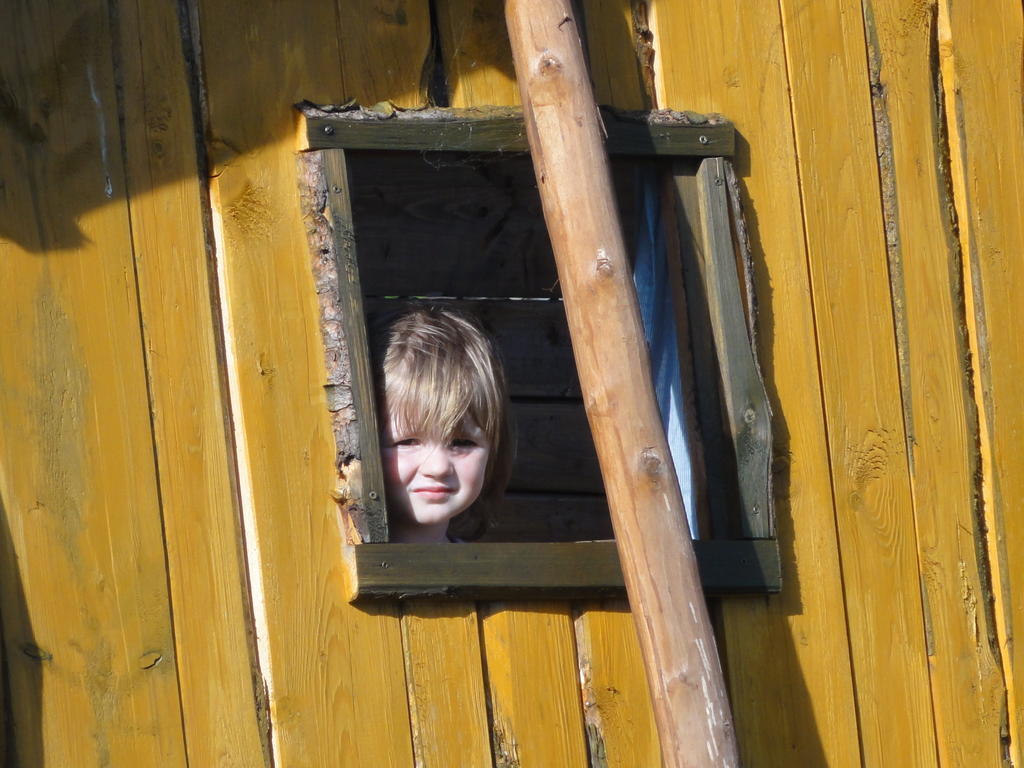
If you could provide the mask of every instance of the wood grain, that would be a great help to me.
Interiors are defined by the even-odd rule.
[[[671,210],[677,230],[678,249],[676,253],[681,274],[681,290],[677,287],[674,298],[679,298],[683,307],[680,316],[688,331],[688,342],[680,352],[681,368],[691,378],[692,422],[701,438],[699,448],[703,458],[704,477],[701,481],[706,489],[707,516],[712,537],[729,537],[739,534],[739,522],[735,513],[741,506],[738,484],[734,481],[738,476],[736,449],[728,425],[727,409],[723,401],[720,353],[716,345],[708,287],[706,283],[707,265],[713,261],[707,254],[707,241],[704,235],[705,227],[697,175],[700,163],[687,159],[674,163],[670,189],[662,192],[672,202],[663,204]]]
[[[520,102],[501,4],[489,0],[436,0],[439,40],[442,52],[449,104],[454,107],[471,107],[483,105],[515,105]]]
[[[560,289],[528,157],[475,158],[471,163],[458,156],[411,153],[353,153],[349,153],[355,233],[363,292],[368,296],[420,296],[558,298]],[[617,199],[627,225],[627,237],[632,239],[635,205],[634,163],[624,161],[614,164]]]
[[[776,514],[785,581],[783,593],[768,600],[732,598],[721,601],[723,644],[743,763],[754,768],[823,765],[852,767],[861,765],[837,539],[818,371],[818,359],[790,105],[783,32],[777,1],[760,2],[694,2],[686,5],[656,4],[651,21],[658,100],[667,108],[721,112],[735,122],[740,139],[736,162],[754,250],[756,291],[759,302],[758,351],[773,409]]]
[[[393,31],[405,45],[405,28],[374,20],[370,25],[341,24],[333,4],[310,4],[302,14],[270,1],[247,5],[244,36],[239,34],[237,9],[212,0],[199,3],[200,33],[204,46],[208,145],[214,178],[211,184],[236,427],[262,671],[269,691],[276,765],[405,766],[413,763],[400,628],[395,607],[380,606],[371,611],[355,609],[346,602],[340,554],[344,538],[336,502],[335,449],[324,388],[326,382],[317,306],[298,194],[295,125],[291,105],[304,98],[338,102],[348,93],[368,92],[367,101],[418,92],[418,78],[404,89],[361,67],[338,73],[342,48],[359,45],[372,52],[394,51]],[[429,29],[418,27],[419,39],[426,40]],[[409,8],[408,20],[421,18]],[[373,6],[360,3],[370,17]]]
[[[604,495],[563,495],[508,493],[504,497],[482,541],[538,541],[543,542],[580,541],[610,539],[614,536]]]
[[[202,204],[203,197],[194,143],[176,140],[193,132],[192,105],[177,16],[170,7],[139,8],[130,4],[121,7],[118,42],[123,69],[125,142],[132,235],[152,408],[187,749],[190,763],[211,766],[262,765],[269,745],[263,743],[254,686],[258,677],[254,647],[250,648],[251,624],[232,446],[226,430],[228,402],[222,386],[216,318],[220,308],[212,305]]]
[[[6,286],[0,309],[0,567],[0,582],[10,726],[9,762],[26,766],[186,765],[161,516],[126,196],[111,32],[106,4],[55,2],[5,5],[0,32],[0,68],[4,73],[5,125],[0,170],[5,190],[0,208],[0,261]]]
[[[517,455],[508,489],[514,492],[603,493],[604,487],[584,407],[580,401],[518,402],[512,404],[512,416],[517,432]]]
[[[983,10],[945,0],[939,3],[939,51],[950,146],[951,177],[963,254],[967,324],[976,374],[973,378],[981,428],[984,517],[989,534],[988,549],[995,604],[995,619],[1007,688],[1010,758],[1018,764],[1023,758],[1024,711],[1020,682],[1024,677],[1024,651],[1012,641],[1013,627],[1024,624],[1019,563],[1024,555],[1024,536],[1013,522],[1024,488],[1024,468],[1017,447],[1024,422],[1019,406],[1024,388],[1024,344],[1019,333],[1019,298],[1024,279],[1020,256],[1024,251],[1024,228],[1020,216],[1022,197],[1019,179],[1024,167],[1024,120],[1019,105],[1024,76],[1021,68],[1024,21],[1019,3],[999,2]]]
[[[490,737],[480,643],[480,629],[474,603],[465,602],[444,602],[418,601],[403,607],[402,625],[416,765],[424,768],[457,766],[484,768],[492,765]]]
[[[369,296],[479,296],[558,297],[557,280],[528,158],[505,158],[485,164],[469,164],[450,158],[439,157],[428,163],[418,155],[387,153],[352,153],[350,159],[355,230],[364,293]]]
[[[696,178],[702,228],[702,273],[720,370],[719,377],[736,464],[740,502],[739,536],[743,538],[767,538],[773,535],[770,465],[771,461],[771,416],[757,363],[752,352],[735,262],[725,186],[725,164],[721,158],[702,161]]]
[[[656,107],[653,97],[649,63],[654,53],[642,29],[645,23],[646,7],[640,8],[634,3],[624,3],[613,0],[584,0],[577,7],[582,10],[582,25],[585,29],[585,42],[589,68],[597,102],[625,109],[652,109]]]
[[[569,2],[545,3],[524,0],[506,3],[506,13],[533,160],[565,300],[565,306],[584,397],[603,476],[655,712],[664,763],[669,766],[698,765],[735,766],[739,761],[725,687],[699,579],[684,508],[654,394],[638,305],[612,195],[611,179],[577,29]]]
[[[584,716],[592,765],[610,768],[631,768],[635,766],[655,766],[661,763],[660,748],[648,691],[644,683],[643,666],[628,605],[624,600],[582,603],[578,606],[574,622],[576,633]]]
[[[432,544],[361,544],[344,548],[344,558],[349,577],[349,596],[351,600],[371,598],[462,597],[485,599],[589,598],[621,595],[624,588],[623,574],[614,541],[557,543],[462,543],[456,547]],[[777,593],[781,583],[777,548],[772,540],[706,540],[693,543],[703,590],[709,594]]]
[[[430,5],[426,0],[336,0],[337,19],[336,27],[325,29],[339,44],[331,50],[339,55],[345,92],[333,95],[338,104],[350,98],[361,104],[370,105],[387,100],[400,107],[419,107],[426,103],[431,64]],[[304,72],[306,76],[318,77],[318,71],[312,68]],[[328,3],[321,3],[325,11]]]
[[[940,761],[943,766],[998,766],[1002,759],[1001,731],[1005,726],[1005,694],[991,611],[985,608],[990,587],[975,479],[980,471],[978,414],[971,393],[967,340],[961,330],[965,315],[960,246],[955,234],[953,202],[945,159],[949,150],[942,107],[944,95],[936,78],[937,5],[873,0],[865,5],[875,112],[876,133],[895,303],[903,390],[923,590],[927,600],[931,688]]]
[[[572,620],[568,604],[539,601],[512,605],[497,602],[482,609],[482,631],[490,707],[494,765],[501,768],[544,768],[548,766],[584,766],[588,764],[579,688],[577,683]]]
[[[452,109],[442,108],[385,112],[354,107],[319,107],[306,102],[298,105],[305,118],[305,142],[300,144],[300,149],[336,149],[466,153],[489,152],[504,154],[528,152],[521,110],[507,107],[491,107],[476,109]],[[666,111],[626,112],[605,108],[599,111],[608,153],[617,156],[680,156],[711,157],[732,155],[735,147],[733,126],[721,117]]]
[[[849,635],[864,763],[925,766],[937,764],[936,747],[929,683],[917,547],[902,408],[877,160],[873,151],[874,128],[860,3],[846,2],[811,6],[782,0],[782,12],[807,244],[841,552]]]

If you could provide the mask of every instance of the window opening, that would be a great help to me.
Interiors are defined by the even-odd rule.
[[[302,165],[328,369],[328,399],[335,421],[340,485],[337,498],[352,542],[362,542],[347,553],[358,596],[457,595],[461,596],[621,594],[622,582],[613,542],[593,542],[611,535],[598,466],[581,401],[555,274],[521,119],[516,110],[419,110],[387,118],[351,107],[338,111],[303,104],[308,145]],[[605,114],[613,172],[627,244],[641,243],[637,287],[658,299],[646,302],[652,348],[669,359],[689,360],[697,405],[693,424],[675,423],[677,430],[700,428],[708,473],[707,487],[683,495],[691,509],[711,510],[698,529],[715,537],[694,542],[706,589],[718,592],[778,591],[778,550],[771,536],[769,412],[747,331],[734,256],[722,157],[732,153],[733,129],[727,122],[676,113]],[[497,340],[506,359],[521,453],[502,514],[484,541],[512,540],[512,544],[386,545],[386,515],[364,317],[399,303],[423,300],[450,303],[476,316]],[[687,385],[685,373],[665,386],[667,395],[680,398]],[[659,337],[666,316],[683,320],[676,333]]]

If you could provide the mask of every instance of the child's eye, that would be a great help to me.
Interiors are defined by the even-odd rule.
[[[393,445],[397,447],[414,447],[420,445],[420,440],[417,438],[406,438],[394,441]]]
[[[451,444],[453,448],[469,448],[476,447],[479,443],[469,438],[457,438],[452,440]]]

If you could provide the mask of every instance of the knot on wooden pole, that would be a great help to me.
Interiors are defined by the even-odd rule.
[[[654,447],[647,447],[641,452],[640,465],[641,469],[645,474],[654,479],[660,479],[659,476],[664,475],[666,470],[665,461]]]
[[[562,63],[557,56],[549,52],[545,52],[541,57],[538,63],[538,74],[543,77],[553,77],[561,74],[563,67]]]

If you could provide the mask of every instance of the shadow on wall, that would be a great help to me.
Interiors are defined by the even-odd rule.
[[[219,114],[251,114],[235,135],[208,135],[198,148],[197,137],[204,134],[199,115],[199,74],[204,65],[194,54],[192,26],[183,2],[143,7],[151,28],[158,23],[181,32],[175,51],[158,52],[131,36],[125,10],[108,9],[90,1],[74,14],[42,14],[30,4],[5,4],[0,12],[0,246],[4,239],[31,253],[51,255],[89,245],[87,214],[106,205],[124,205],[128,192],[137,197],[202,170],[182,160],[195,155],[212,167],[289,137],[295,132],[295,103],[305,98],[342,103],[351,95],[343,91],[326,93],[319,84],[313,92],[297,83],[318,80],[302,69],[302,40],[285,39],[299,32],[276,24],[272,14],[296,15],[295,8],[253,7],[250,27],[281,36],[278,41],[251,41],[250,60],[230,62],[233,78],[209,83],[208,101]],[[281,72],[282,81],[271,89],[279,96],[295,80],[294,94],[268,101],[266,81],[247,75],[259,60],[280,59],[260,71]],[[373,20],[375,27],[358,31],[361,36],[411,24],[429,14],[400,13]],[[145,167],[145,178],[127,177],[125,155],[144,145],[147,157],[134,159],[133,167]],[[333,1],[309,0],[305,6],[323,16],[338,12]],[[154,82],[173,84],[174,94],[144,87],[148,72],[159,72]],[[429,50],[422,65],[425,81],[436,71],[434,50]],[[307,26],[300,30],[307,40],[312,35]],[[143,130],[145,144],[136,141]]]
[[[180,29],[180,59],[154,61],[160,54],[131,39],[121,23],[110,24],[119,15],[86,3],[76,14],[37,15],[28,4],[7,4],[0,15],[0,238],[35,254],[69,251],[90,243],[84,220],[89,212],[108,205],[124,205],[128,192],[137,197],[201,169],[179,161],[192,153],[204,131],[199,116],[199,75],[206,65],[195,58],[193,26],[179,2],[172,8],[146,10],[168,27]],[[503,79],[515,80],[500,1],[477,2],[468,15],[427,0],[406,0],[406,10],[375,19],[359,35],[387,35],[392,28],[401,40],[409,36],[407,25],[418,25],[430,33],[433,43],[425,46],[421,90],[433,102],[445,106],[459,87],[460,72],[498,71]],[[206,82],[205,101],[221,115],[251,114],[234,135],[206,135],[198,154],[211,168],[291,136],[295,127],[294,103],[307,98],[341,104],[356,93],[311,92],[297,83],[289,97],[271,102],[263,96],[268,84],[246,75],[255,60],[280,59],[258,70],[280,72],[285,80],[308,81],[309,73],[296,74],[295,48],[304,42],[286,38],[295,31],[282,29],[278,46],[254,39],[251,60],[232,63],[233,80]],[[143,130],[148,158],[146,178],[127,178],[125,168],[125,135]],[[191,97],[138,91],[147,71],[160,69],[163,81],[173,81],[183,60],[181,73]],[[286,11],[254,7],[251,28],[277,29],[271,15]],[[627,24],[614,31],[626,52],[634,50]],[[334,2],[309,0],[306,7],[324,17],[322,5],[334,9]],[[429,15],[409,5],[434,5],[429,29],[420,22]],[[395,95],[376,93],[360,96],[365,103]],[[288,92],[288,84],[274,83],[274,93]]]
[[[4,629],[5,649],[3,661],[4,704],[4,727],[3,742],[0,746],[0,764],[14,768],[30,768],[44,765],[42,734],[42,666],[52,660],[49,654],[38,645],[34,636],[26,599],[15,555],[11,531],[11,524],[4,501],[0,497],[0,551],[2,555],[0,577],[3,581],[2,621]]]
[[[111,49],[106,20],[98,11],[85,12],[73,19],[30,19],[27,7],[5,5],[0,35],[0,236],[33,253],[76,248],[88,242],[78,223],[87,212],[124,198],[118,116],[112,76]]]
[[[743,765],[771,764],[799,757],[801,764],[823,766],[829,763],[816,721],[816,711],[804,675],[794,637],[784,617],[803,614],[800,575],[795,551],[791,496],[791,440],[786,411],[782,408],[772,372],[777,364],[772,357],[776,329],[774,297],[770,278],[763,272],[766,263],[756,211],[746,194],[742,181],[750,175],[751,145],[738,129],[732,163],[740,185],[741,204],[750,244],[756,289],[757,328],[759,333],[757,346],[766,389],[772,412],[773,461],[772,474],[776,533],[780,554],[783,587],[781,594],[758,597],[724,597],[711,600],[719,649],[729,684]],[[722,607],[725,602],[741,609],[730,612],[732,622],[742,622],[727,635],[735,642],[727,644]],[[769,754],[751,754],[751,748],[769,746]],[[771,681],[786,680],[785,689],[772,689]],[[762,673],[765,668],[782,670],[767,677]]]

